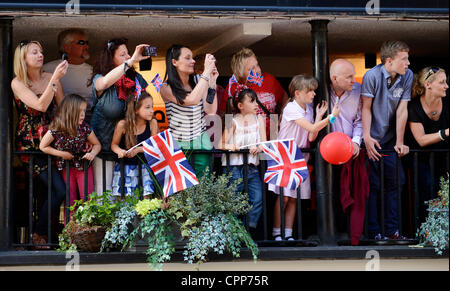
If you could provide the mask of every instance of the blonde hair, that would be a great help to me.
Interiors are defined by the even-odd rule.
[[[297,75],[292,78],[292,79],[288,87],[291,101],[293,99],[295,95],[295,91],[301,91],[305,89],[308,91],[312,91],[317,89],[318,87],[318,82],[314,77],[305,75]]]
[[[242,48],[242,49],[233,55],[231,61],[231,68],[234,74],[238,80],[244,76],[244,71],[243,73],[244,65],[244,61],[248,58],[255,56],[256,58],[256,56],[252,50],[248,48]]]
[[[43,49],[41,44],[37,41],[29,41],[29,42],[23,45],[20,44],[16,47],[14,55],[14,61],[13,68],[15,76],[22,82],[27,86],[30,88],[31,84],[28,78],[27,71],[27,67],[25,59],[29,45],[34,44],[38,45],[42,52]]]
[[[409,48],[407,44],[401,41],[387,41],[382,44],[380,51],[380,57],[382,64],[386,64],[385,63],[388,57],[392,59],[400,52],[409,52]]]
[[[86,103],[86,100],[82,96],[75,94],[71,94],[66,96],[65,96],[61,103],[58,107],[53,120],[50,124],[49,129],[61,132],[61,133],[68,134],[72,136],[77,136],[78,132],[79,121],[80,111],[80,107],[82,103]]]
[[[73,28],[62,31],[58,35],[58,39],[57,39],[59,51],[61,54],[64,53],[64,45],[69,44],[74,40],[74,36],[78,35],[82,35],[87,37],[87,33],[82,29],[78,28]]]
[[[419,97],[425,94],[426,89],[425,86],[425,82],[427,82],[432,83],[436,78],[437,74],[441,72],[445,73],[445,70],[441,68],[435,67],[426,67],[419,71],[419,73],[414,75],[414,79],[412,88],[412,92],[411,96],[412,98]]]

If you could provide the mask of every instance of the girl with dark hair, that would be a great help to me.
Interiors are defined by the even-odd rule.
[[[195,150],[197,149],[208,150],[212,149],[212,145],[206,129],[206,125],[205,114],[215,114],[217,109],[217,100],[215,91],[217,78],[219,74],[215,65],[215,60],[214,56],[210,54],[206,54],[203,73],[201,74],[197,83],[194,80],[194,61],[192,52],[188,47],[181,45],[174,45],[167,50],[166,59],[166,72],[165,79],[166,83],[161,88],[161,94],[166,106],[166,112],[169,122],[169,128],[173,136],[183,150]],[[208,155],[204,154],[196,154],[193,167],[197,175],[201,176],[209,163]]]
[[[259,163],[259,153],[263,150],[260,146],[254,144],[266,141],[265,120],[262,115],[257,115],[258,105],[256,101],[257,97],[256,92],[250,89],[243,89],[236,98],[232,98],[236,114],[232,118],[230,124],[226,124],[223,136],[223,148],[231,151],[240,150],[241,147],[249,148],[250,153],[247,158],[248,166],[248,175],[247,173],[249,202],[252,207],[248,214],[248,223],[250,228],[250,232],[254,234],[257,227],[258,221],[263,209],[262,204],[262,183],[258,167]],[[231,172],[232,174],[230,181],[234,181],[240,179],[244,179],[244,161],[243,154],[230,154],[229,165],[227,165],[226,155],[222,155],[222,164],[226,172]],[[238,186],[235,192],[240,193],[245,189],[243,180]],[[228,117],[231,111],[227,112],[226,122],[228,121]]]
[[[143,49],[149,45],[145,44],[141,44],[136,47],[132,57],[128,53],[127,44],[128,42],[126,38],[118,38],[107,41],[101,51],[98,59],[93,69],[93,75],[91,80],[94,102],[94,108],[91,123],[92,128],[101,143],[103,151],[110,151],[111,142],[117,121],[124,118],[127,98],[129,94],[137,94],[136,87],[140,91],[145,91],[148,84],[141,75],[134,70],[133,65],[142,60],[150,58],[150,56],[142,56]],[[111,190],[111,185],[114,165],[113,158],[105,156],[101,158],[97,157],[94,161],[94,172],[96,188],[96,193],[103,193],[104,189]],[[102,170],[102,159],[106,160],[105,174]],[[106,185],[103,185],[103,174],[105,175]]]
[[[151,137],[159,132],[158,124],[153,114],[153,99],[151,95],[146,92],[142,92],[140,96],[136,96],[131,95],[127,105],[126,117],[117,123],[111,145],[111,150],[119,156],[117,157],[124,160],[124,172],[126,176],[125,183],[124,195],[132,195],[139,185],[139,167],[142,167],[142,175],[143,197],[148,198],[154,191],[153,183],[148,171],[141,161],[145,161],[143,146],[133,147]],[[117,197],[121,195],[121,177],[120,164],[116,164],[114,171],[112,189],[112,194]],[[136,156],[141,154],[141,159]],[[126,149],[134,148],[128,151]]]

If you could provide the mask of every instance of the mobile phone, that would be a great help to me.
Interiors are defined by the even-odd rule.
[[[63,53],[62,56],[62,61],[66,61],[65,60],[67,61],[68,59],[68,57],[66,53]]]

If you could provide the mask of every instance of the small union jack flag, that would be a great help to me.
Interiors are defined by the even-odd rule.
[[[175,140],[169,130],[165,130],[157,135],[155,135],[143,142],[144,154],[151,169],[160,185],[163,185],[163,190],[165,198],[177,192],[198,184],[198,180],[193,169]]]
[[[292,138],[288,140],[278,140],[267,142],[262,144],[263,150],[266,154],[268,167],[264,177],[264,182],[293,190],[297,189],[303,181],[305,181],[308,176],[308,171],[307,164],[303,156],[301,151]]]
[[[229,79],[228,90],[228,95],[229,97],[234,96],[231,93],[231,88],[233,84],[238,84],[239,86],[239,84],[234,74],[233,74],[231,78]]]
[[[138,101],[142,91],[143,91],[143,90],[137,78],[135,80],[135,91],[134,93],[135,97],[135,101]]]
[[[157,73],[154,78],[153,78],[151,82],[155,88],[157,93],[159,93],[160,87],[161,87],[163,83],[161,78],[159,74],[160,73]]]
[[[250,72],[248,76],[247,81],[253,84],[255,84],[261,87],[263,82],[263,76],[258,74],[256,71],[250,70]]]

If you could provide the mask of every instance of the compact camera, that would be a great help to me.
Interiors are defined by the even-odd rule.
[[[68,60],[68,55],[65,53],[63,53],[62,56],[62,61]]]
[[[157,56],[156,47],[150,46],[146,46],[148,47],[144,47],[144,49],[142,53],[142,56]]]

